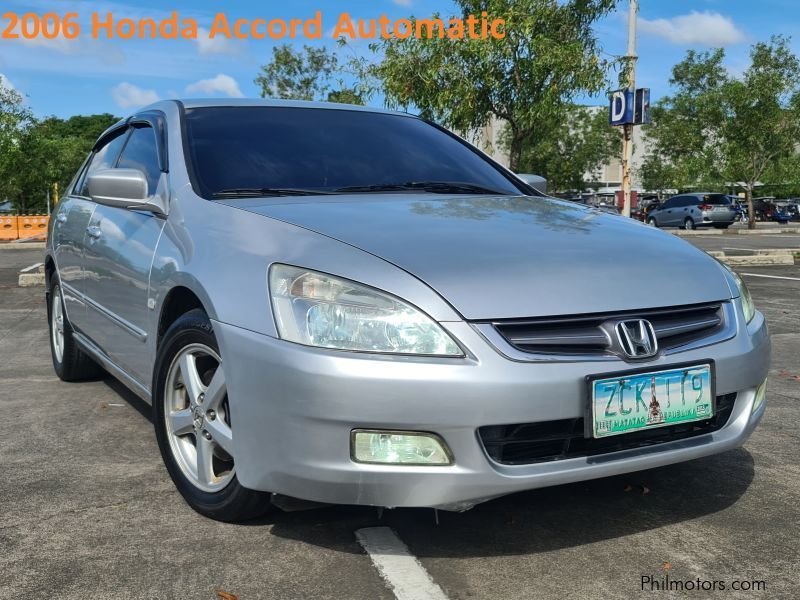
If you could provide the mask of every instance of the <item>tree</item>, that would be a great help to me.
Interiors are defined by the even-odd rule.
[[[608,62],[601,58],[593,24],[616,6],[616,0],[455,0],[464,15],[487,13],[506,20],[504,40],[486,39],[454,40],[447,37],[427,39],[385,39],[381,43],[385,59],[374,68],[389,103],[404,108],[415,107],[425,117],[434,119],[455,130],[464,132],[485,126],[494,116],[509,124],[510,169],[518,170],[522,156],[523,143],[539,129],[558,119],[565,107],[578,95],[599,93],[605,87]]]
[[[32,120],[24,129],[18,130],[14,151],[10,153],[4,179],[10,187],[8,196],[20,212],[42,211],[46,208],[47,196],[55,182],[62,191],[68,185],[100,134],[119,119],[109,114],[75,116],[65,120],[55,117],[49,117],[37,122]]]
[[[346,85],[341,76],[346,73],[337,54],[324,47],[314,48],[304,44],[302,51],[295,51],[288,43],[273,48],[273,55],[271,61],[261,67],[260,73],[254,81],[261,88],[260,95],[265,98],[326,101],[355,104],[364,104],[364,99],[357,89]]]
[[[724,157],[724,172],[732,181],[744,181],[749,211],[753,215],[753,190],[756,183],[773,168],[776,173],[788,167],[788,163],[795,163],[794,174],[800,172],[796,167],[800,159],[797,148],[800,141],[800,61],[789,49],[787,39],[774,36],[770,43],[756,43],[751,52],[751,64],[740,79],[730,79],[723,87],[723,101],[727,114],[720,127],[720,136],[725,142]],[[751,218],[749,228],[755,228],[755,221]]]
[[[751,64],[740,77],[733,77],[723,65],[725,55],[722,49],[700,53],[690,51],[685,59],[674,67],[670,83],[676,89],[673,95],[664,97],[652,110],[653,123],[647,134],[650,150],[643,164],[642,177],[647,187],[670,180],[673,188],[701,187],[724,189],[728,183],[742,183],[747,195],[750,214],[754,214],[752,203],[753,190],[757,182],[772,178],[771,183],[778,183],[778,178],[800,173],[800,157],[797,146],[800,135],[800,61],[789,49],[787,38],[773,37],[769,43],[756,43],[751,50]],[[755,221],[751,218],[748,227],[755,228]]]
[[[622,140],[619,129],[609,126],[607,111],[578,105],[568,107],[557,119],[550,122],[524,141],[520,163],[521,172],[535,173],[546,178],[551,189],[558,190],[582,190],[586,187],[585,174],[594,172],[602,166],[610,163],[612,157],[620,154]]]
[[[15,185],[12,177],[15,171],[15,167],[18,157],[20,139],[24,134],[25,130],[33,123],[33,116],[29,108],[25,106],[23,97],[11,87],[6,85],[0,75],[0,202],[5,198],[11,198],[15,192]]]

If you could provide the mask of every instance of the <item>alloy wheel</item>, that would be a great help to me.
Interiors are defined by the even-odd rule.
[[[60,288],[56,287],[53,291],[53,295],[51,309],[51,335],[54,353],[58,363],[63,362],[64,346],[64,316]]]
[[[170,448],[181,471],[197,488],[210,493],[222,490],[234,478],[234,466],[231,421],[224,372],[219,354],[205,344],[192,344],[183,348],[174,358],[169,369],[164,390],[164,416]]]

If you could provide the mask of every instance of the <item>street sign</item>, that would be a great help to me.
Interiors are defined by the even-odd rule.
[[[627,89],[613,91],[610,96],[609,111],[609,124],[613,126],[650,124],[650,88],[639,88],[634,91]]]
[[[650,124],[650,88],[638,88],[635,94],[634,117],[633,124],[637,125]]]
[[[633,123],[634,111],[634,94],[631,90],[625,89],[611,92],[609,110],[609,124],[613,126],[618,126]]]

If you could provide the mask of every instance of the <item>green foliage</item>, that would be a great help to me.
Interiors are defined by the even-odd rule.
[[[324,47],[318,48],[304,45],[302,51],[295,51],[288,43],[273,48],[273,55],[271,61],[261,67],[260,73],[254,81],[261,88],[260,97],[269,98],[337,102],[364,105],[364,98],[358,89],[344,84],[341,75],[345,72],[336,53]]]
[[[726,182],[741,182],[750,199],[756,183],[774,184],[800,181],[800,156],[797,146],[800,135],[800,60],[790,51],[787,38],[774,37],[767,43],[759,42],[751,49],[751,64],[739,78],[732,75],[723,66],[724,50],[699,53],[690,50],[685,60],[674,67],[671,81],[676,93],[662,99],[652,110],[653,125],[648,129],[649,152],[644,161],[641,173],[645,187],[652,189],[701,187],[711,189],[725,188]]]
[[[620,129],[609,126],[607,111],[577,105],[568,107],[561,113],[560,118],[549,122],[546,127],[541,127],[523,143],[520,172],[533,173],[545,177],[548,181],[548,188],[556,191],[577,190],[584,190],[587,182],[583,179],[586,173],[595,171],[610,162],[611,158],[621,153],[622,139]]]
[[[62,191],[66,187],[102,132],[118,120],[110,114],[72,117],[66,120],[55,117],[49,117],[37,122],[24,108],[9,106],[4,102],[0,107],[0,122],[11,122],[16,123],[0,134],[0,195],[12,200],[19,212],[41,212],[45,210],[48,192],[52,193],[53,184],[57,183]],[[4,137],[13,141],[4,143]]]
[[[0,77],[0,201],[13,196],[16,191],[15,183],[12,178],[19,155],[19,148],[20,138],[33,123],[33,117],[20,94],[5,85]]]
[[[385,59],[374,68],[374,74],[381,80],[388,103],[403,108],[415,107],[425,117],[434,119],[451,128],[463,132],[485,126],[494,115],[509,125],[510,168],[517,170],[520,165],[523,143],[539,129],[558,119],[567,105],[578,95],[599,93],[606,87],[608,64],[602,57],[592,25],[616,6],[616,0],[456,0],[455,4],[464,15],[488,12],[492,18],[506,18],[506,36],[503,40],[487,39],[453,40],[448,38],[418,39],[386,39],[381,44]]]

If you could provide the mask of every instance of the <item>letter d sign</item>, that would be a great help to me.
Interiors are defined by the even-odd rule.
[[[619,90],[612,92],[610,96],[609,115],[609,125],[616,126],[627,124],[633,122],[633,92],[627,90]]]

